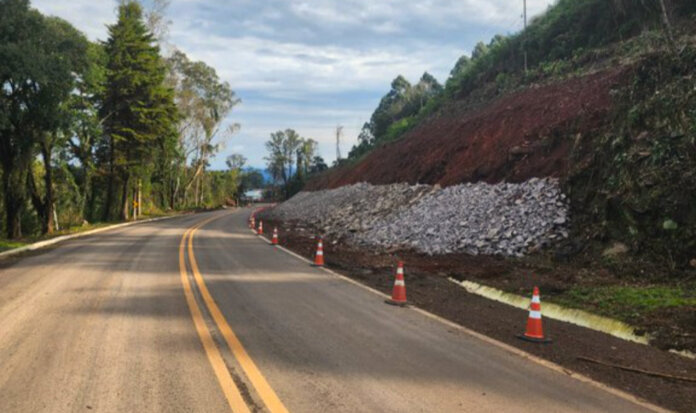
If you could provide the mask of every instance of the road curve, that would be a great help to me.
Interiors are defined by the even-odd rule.
[[[331,412],[375,411],[474,412],[526,411],[581,412],[645,412],[647,408],[517,356],[410,309],[387,306],[380,297],[360,287],[315,268],[271,246],[250,233],[245,224],[249,210],[215,212],[138,225],[75,240],[0,269],[0,412],[146,411],[230,411],[235,393],[250,411]],[[196,232],[188,229],[203,224]],[[195,308],[201,313],[196,322]]]

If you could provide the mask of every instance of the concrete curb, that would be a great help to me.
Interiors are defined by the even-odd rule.
[[[576,309],[568,308],[552,303],[544,302],[542,305],[543,316],[553,319],[566,322],[590,329],[608,334],[618,338],[646,345],[648,345],[651,338],[648,334],[641,336],[635,334],[635,329],[631,326],[623,322],[609,318],[600,316]],[[528,309],[530,298],[523,297],[470,281],[459,281],[449,277],[450,281],[464,288],[467,292],[509,305],[521,309]]]
[[[65,241],[91,235],[102,232],[138,224],[154,222],[184,216],[180,214],[171,216],[161,217],[115,224],[78,233],[65,235],[34,243],[21,247],[2,252],[0,254],[0,261],[27,251],[32,251],[56,244]]]

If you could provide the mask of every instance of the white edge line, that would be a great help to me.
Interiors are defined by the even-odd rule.
[[[74,234],[69,234],[34,243],[21,247],[8,250],[0,253],[0,260],[28,251],[33,251],[65,241],[91,235],[102,232],[138,224],[149,223],[184,216],[186,215],[184,214],[153,218],[116,224],[90,230]]]
[[[411,305],[407,306],[414,311],[429,318],[470,335],[485,342],[496,346],[512,354],[536,363],[545,367],[601,389],[607,392],[648,409],[658,412],[665,413],[673,412],[662,407],[653,404],[634,395],[615,388],[597,381],[580,373],[574,372],[555,363],[539,357],[458,324],[422,309]],[[317,267],[323,271],[362,288],[383,298],[389,298],[389,296],[381,292],[363,284],[355,280],[324,267]],[[306,258],[277,244],[276,248],[306,263],[310,264],[313,262]],[[256,235],[270,246],[271,242],[262,235]]]

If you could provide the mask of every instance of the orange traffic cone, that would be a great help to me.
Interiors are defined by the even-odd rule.
[[[324,265],[323,243],[321,238],[319,238],[316,253],[314,262],[312,266],[320,267],[324,266]]]
[[[257,233],[258,235],[262,235],[263,233],[263,224],[262,220],[259,220],[258,232]]]
[[[278,232],[277,227],[274,227],[273,234],[271,242],[271,245],[278,245]]]
[[[392,294],[392,298],[384,301],[387,303],[393,305],[402,306],[406,306],[408,303],[406,297],[406,290],[405,286],[403,266],[403,262],[399,261],[396,272],[396,276],[393,288]]]
[[[535,286],[533,290],[533,294],[525,333],[517,336],[519,338],[527,341],[539,343],[548,343],[553,340],[544,337],[542,323],[541,308],[539,291],[538,287]]]

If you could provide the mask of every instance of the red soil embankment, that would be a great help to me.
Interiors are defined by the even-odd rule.
[[[433,117],[409,132],[401,139],[376,149],[356,164],[333,170],[310,181],[304,189],[311,190],[334,188],[363,181],[375,184],[387,184],[399,182],[451,185],[472,181],[485,181],[491,183],[502,181],[517,182],[534,177],[563,177],[567,171],[569,151],[575,139],[595,132],[605,124],[612,104],[610,93],[623,79],[626,67],[619,67],[544,85],[537,85],[499,98],[484,106],[471,110],[455,110]]]

